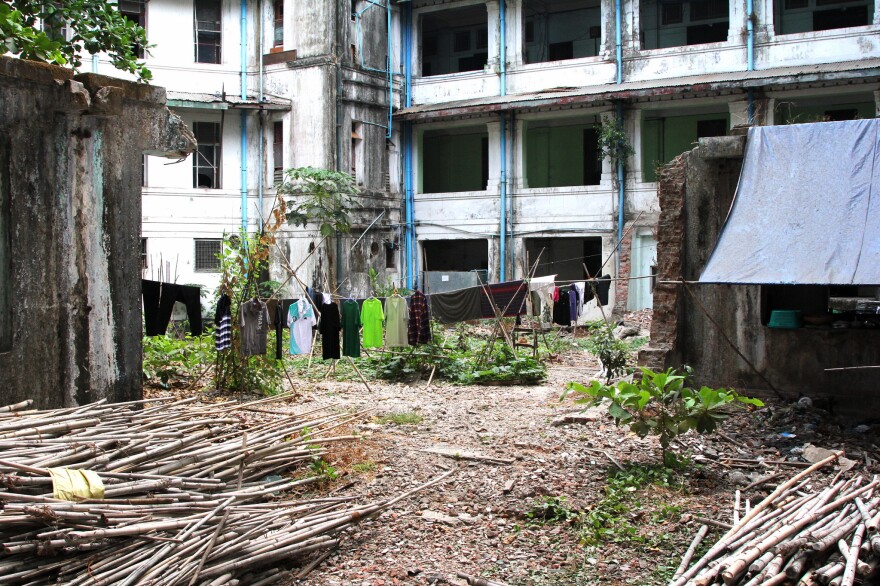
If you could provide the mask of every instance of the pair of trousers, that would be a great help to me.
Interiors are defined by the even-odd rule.
[[[180,301],[185,305],[192,335],[196,336],[203,334],[203,328],[201,312],[200,287],[187,286],[142,279],[142,292],[144,312],[145,335],[150,336],[165,335],[172,314],[174,303]]]

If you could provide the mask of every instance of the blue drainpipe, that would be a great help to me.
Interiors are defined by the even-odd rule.
[[[755,69],[754,44],[754,7],[753,0],[747,0],[747,68],[749,72]],[[747,92],[748,98],[748,123],[753,124],[755,115],[754,96],[753,88],[749,88]]]
[[[414,219],[413,160],[413,130],[411,121],[404,124],[404,182],[405,186],[404,205],[405,224],[406,284],[407,288],[412,289],[417,285],[417,279],[414,279],[414,252],[416,244],[416,239]],[[411,96],[412,80],[412,11],[411,4],[407,3],[404,7],[403,17],[404,35],[404,93],[405,105],[408,109],[412,104]]]
[[[503,111],[500,115],[500,178],[501,182],[500,191],[500,281],[504,282],[506,278],[507,250],[507,166],[506,152],[507,148],[506,115]],[[500,0],[500,31],[499,48],[500,70],[500,96],[506,96],[506,0]]]
[[[240,114],[241,120],[241,218],[242,228],[246,233],[248,225],[247,182],[247,118],[246,111],[242,110]],[[247,58],[247,7],[246,0],[241,0],[241,24],[240,28],[241,40],[241,58],[240,74],[241,96],[242,100],[246,100],[247,96],[247,74],[246,70]]]

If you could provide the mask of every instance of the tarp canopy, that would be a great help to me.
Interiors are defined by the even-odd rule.
[[[869,285],[880,284],[880,119],[750,128],[748,136],[743,168],[732,205],[713,252],[699,280],[703,283]]]

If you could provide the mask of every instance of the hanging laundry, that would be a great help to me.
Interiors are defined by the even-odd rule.
[[[408,338],[409,344],[413,346],[421,344],[426,344],[431,342],[430,316],[428,308],[427,297],[420,290],[416,289],[414,293],[410,296],[408,330]]]
[[[598,299],[598,304],[602,306],[607,306],[609,303],[609,294],[611,283],[611,277],[607,273],[598,278],[596,295]]]
[[[228,295],[222,294],[218,300],[215,312],[215,328],[214,332],[215,342],[215,350],[222,351],[231,348],[232,328],[231,301]]]
[[[578,315],[580,316],[583,312],[585,303],[591,299],[592,299],[592,292],[589,288],[585,282],[577,282],[574,284],[577,289],[579,297]]]
[[[579,296],[577,288],[573,282],[569,288],[569,295],[570,315],[571,321],[576,323],[579,315]]]
[[[320,306],[320,312],[321,316],[318,329],[322,337],[322,357],[324,360],[340,358],[340,334],[341,326],[340,315],[338,305],[332,302],[324,303]],[[330,296],[325,296],[326,300]]]
[[[343,355],[354,358],[360,358],[360,329],[361,325],[360,314],[360,305],[355,301],[350,299],[343,303],[342,312],[342,328],[343,334],[342,349]]]
[[[299,354],[307,354],[311,353],[313,337],[312,336],[312,329],[317,323],[312,305],[307,299],[300,299],[291,305],[288,311],[288,316],[287,323],[290,329],[290,353],[294,355]]]
[[[520,315],[525,312],[525,304],[528,288],[523,280],[488,285],[479,288],[482,318],[496,318],[495,307],[505,316],[510,317]]]
[[[472,287],[455,291],[428,295],[431,315],[441,323],[450,324],[481,319],[482,315],[480,302],[481,298],[479,287]]]
[[[542,303],[547,306],[552,306],[553,300],[553,292],[555,288],[555,283],[556,275],[550,275],[548,276],[538,277],[534,278],[529,281],[529,287],[531,291],[537,293]]]
[[[553,323],[560,325],[567,326],[571,326],[571,321],[569,297],[569,293],[563,289],[558,289],[558,300],[554,302],[553,309]]]
[[[257,355],[266,353],[267,334],[269,329],[269,316],[267,307],[265,303],[255,298],[242,303],[240,310],[241,342],[240,350],[243,356]]]
[[[360,320],[363,326],[363,348],[378,348],[382,346],[383,340],[383,322],[385,318],[381,301],[373,297],[364,301],[361,310]]]
[[[385,311],[386,313],[386,347],[405,347],[409,346],[408,337],[408,325],[409,315],[406,300],[398,295],[394,295],[386,299]]]
[[[145,335],[150,336],[165,335],[171,318],[175,302],[179,301],[186,306],[187,315],[192,335],[197,336],[203,334],[203,328],[201,310],[201,288],[197,286],[187,286],[142,279],[142,291],[144,315]]]

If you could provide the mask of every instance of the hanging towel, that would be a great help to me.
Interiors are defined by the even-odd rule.
[[[392,296],[386,299],[385,311],[386,315],[386,347],[405,347],[409,346],[408,335],[408,329],[409,313],[406,300],[399,296]]]
[[[428,295],[431,315],[441,323],[450,324],[473,320],[477,320],[482,318],[479,287],[472,287],[455,291]]]
[[[231,304],[231,300],[228,295],[222,294],[218,300],[215,312],[215,327],[214,331],[215,341],[215,350],[222,351],[231,348],[232,327]]]
[[[315,314],[311,304],[307,299],[300,299],[291,305],[288,311],[288,325],[291,331],[290,340],[290,353],[295,355],[298,354],[307,354],[311,353],[312,345],[312,329],[316,324]]]
[[[510,317],[520,315],[525,312],[525,304],[528,288],[523,280],[500,283],[477,287],[480,294],[481,312],[481,318],[496,318],[495,308],[505,316]]]
[[[340,337],[341,323],[339,310],[336,303],[331,302],[322,304],[320,307],[321,318],[320,319],[319,328],[322,338],[322,357],[324,360],[340,358]]]
[[[410,345],[428,344],[431,340],[430,316],[428,308],[427,297],[418,289],[410,296],[409,304],[408,340]]]
[[[529,287],[531,291],[537,293],[542,303],[547,306],[552,306],[553,302],[553,291],[555,288],[555,283],[556,275],[551,275],[534,278],[529,281]]]
[[[343,303],[342,314],[342,328],[343,334],[342,349],[343,355],[354,358],[360,358],[360,329],[361,325],[359,304],[353,300],[348,300]]]
[[[574,284],[577,290],[579,296],[578,311],[578,316],[583,315],[584,304],[592,298],[592,293],[587,286],[585,282],[576,282]]]
[[[248,356],[266,353],[267,334],[269,329],[270,320],[266,304],[258,299],[252,299],[243,303],[240,310],[241,344],[240,348],[242,356]]]
[[[361,309],[361,322],[363,325],[363,348],[377,348],[382,347],[383,341],[383,322],[385,318],[381,301],[375,298],[370,298],[365,300]]]

